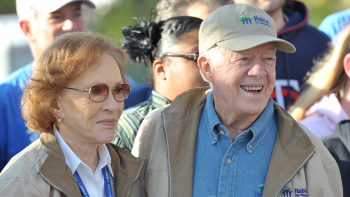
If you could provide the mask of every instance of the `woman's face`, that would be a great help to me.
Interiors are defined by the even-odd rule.
[[[109,143],[113,140],[118,121],[122,113],[124,105],[124,102],[117,102],[110,89],[108,96],[104,101],[98,103],[89,99],[89,95],[87,93],[64,88],[58,95],[57,103],[59,111],[58,118],[62,118],[62,124],[57,125],[62,136],[69,136],[70,140],[78,142],[78,141],[82,141],[87,144],[102,144]],[[68,84],[66,87],[80,89],[89,89],[91,86],[101,84],[107,85],[109,88],[113,88],[117,85],[123,83],[120,71],[118,65],[112,56],[107,54],[103,56],[101,63],[98,67],[92,68],[88,70],[80,77]]]
[[[182,93],[190,89],[207,85],[202,78],[200,74],[199,69],[196,62],[192,60],[186,58],[178,57],[167,57],[168,61],[167,62],[167,73],[166,71],[167,79],[167,86],[171,89],[170,94],[172,94],[169,99],[172,100],[177,96]],[[193,54],[198,52],[198,45],[199,41],[198,38],[198,34],[199,30],[194,30],[179,36],[180,42],[171,48],[170,51],[171,54]]]

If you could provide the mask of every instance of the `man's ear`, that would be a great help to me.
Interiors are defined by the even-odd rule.
[[[203,75],[208,81],[212,82],[213,80],[213,75],[210,63],[208,59],[204,56],[199,56],[198,61],[197,60],[199,68],[201,71]]]
[[[343,64],[345,73],[347,74],[348,78],[350,78],[350,53],[349,53],[347,54],[346,54],[343,60]]]
[[[163,60],[156,59],[153,63],[153,67],[154,75],[157,79],[164,80],[166,80],[166,66]]]
[[[19,20],[19,25],[26,38],[29,43],[31,43],[36,40],[35,39],[33,36],[31,29],[31,25],[32,25],[30,21],[26,20]]]

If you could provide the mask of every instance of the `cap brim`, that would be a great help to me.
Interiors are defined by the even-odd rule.
[[[286,41],[272,36],[266,35],[248,35],[246,36],[242,36],[226,40],[216,43],[219,46],[229,50],[236,51],[241,51],[249,49],[263,44],[271,42],[275,42],[276,44],[276,49],[286,52],[290,53],[294,53],[296,50],[293,44],[290,43]]]
[[[94,3],[90,0],[62,0],[60,1],[44,1],[48,3],[47,4],[43,3],[37,4],[39,5],[33,5],[33,8],[37,10],[42,12],[49,13],[56,11],[61,8],[71,3],[77,2],[81,2],[84,3],[91,8],[95,9],[96,7]]]

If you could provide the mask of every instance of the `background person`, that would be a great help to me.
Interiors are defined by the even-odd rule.
[[[73,31],[86,31],[86,26],[84,18],[82,14],[81,5],[83,2],[91,8],[95,8],[94,2],[87,0],[82,1],[46,0],[17,0],[16,3],[20,27],[24,34],[29,44],[34,60],[34,61],[12,73],[0,84],[0,114],[0,172],[10,159],[38,138],[40,133],[36,133],[27,128],[21,114],[20,102],[23,92],[24,85],[29,81],[29,77],[34,69],[41,54],[45,49],[57,36]]]
[[[172,17],[179,16],[190,16],[200,18],[204,20],[208,15],[209,14],[219,8],[219,7],[233,3],[232,0],[159,0],[159,1],[156,6],[157,16],[157,20],[165,20]]]
[[[166,20],[172,17],[183,16],[189,16],[196,17],[201,19],[205,19],[209,13],[213,12],[213,11],[222,6],[233,3],[232,0],[160,0],[157,4],[156,9],[157,15],[156,20],[158,21],[162,20]],[[125,103],[125,109],[131,107],[140,103],[148,100],[148,99],[151,94],[152,90],[148,83],[143,83],[132,89],[133,93],[131,94],[129,99]]]
[[[315,70],[310,76],[307,82],[308,86],[291,108],[290,113],[295,119],[299,121],[320,138],[334,133],[333,132],[337,123],[343,120],[349,119],[350,111],[350,88],[349,84],[350,72],[350,26],[348,26],[341,35],[338,40],[337,46],[333,47],[332,49],[324,59],[318,62],[315,66]]]
[[[284,53],[278,50],[276,54],[277,58],[276,67],[276,76],[275,89],[272,94],[272,98],[283,108],[288,109],[295,101],[299,96],[304,84],[304,78],[314,65],[313,61],[318,58],[327,51],[328,45],[330,41],[329,37],[312,26],[307,23],[308,19],[309,13],[305,4],[301,2],[292,0],[273,0],[269,1],[261,0],[234,0],[235,3],[245,3],[250,4],[263,10],[268,13],[270,17],[274,20],[278,37],[292,43],[298,50],[294,53]]]
[[[318,28],[321,32],[322,31],[328,35],[332,40],[335,45],[337,41],[342,30],[346,28],[346,26],[350,24],[350,8],[345,10],[328,15],[321,23]]]
[[[88,33],[70,33],[62,36],[55,40],[41,56],[25,89],[21,104],[23,116],[29,128],[42,133],[38,139],[14,157],[0,174],[0,196],[79,196],[83,195],[98,196],[143,196],[143,191],[141,187],[143,159],[135,158],[128,152],[110,143],[113,139],[118,120],[123,110],[124,100],[128,98],[130,87],[126,82],[124,75],[124,67],[126,60],[126,54],[105,37]]]
[[[211,13],[202,23],[199,32],[199,55],[198,64],[203,78],[211,83],[211,89],[204,87],[192,89],[178,96],[171,104],[150,112],[144,120],[138,132],[132,152],[135,156],[146,157],[145,173],[148,196],[165,196],[169,194],[174,197],[183,196],[252,196],[256,197],[289,196],[296,194],[303,196],[342,196],[342,188],[338,166],[320,140],[295,120],[271,99],[275,79],[276,49],[288,52],[295,52],[294,46],[288,42],[277,38],[276,30],[272,18],[259,8],[246,4],[235,4],[222,7]],[[250,21],[248,16],[262,18],[264,23],[243,24],[243,21]]]
[[[32,72],[41,54],[49,44],[53,42],[56,37],[71,32],[81,32],[87,30],[85,20],[82,14],[81,6],[83,3],[87,5],[91,8],[95,8],[94,2],[87,0],[82,0],[78,1],[74,0],[17,0],[16,5],[20,28],[23,32],[29,44],[34,60],[34,61],[9,75],[0,85],[1,92],[0,93],[0,171],[12,157],[38,138],[39,134],[34,132],[27,128],[21,115],[20,102],[23,92],[23,86],[27,83]],[[126,76],[131,85],[136,85],[130,77]]]
[[[198,32],[202,20],[198,18],[185,16],[181,16],[168,19],[164,21],[156,22],[152,20],[150,22],[140,21],[140,27],[136,26],[131,26],[122,30],[125,37],[122,39],[122,46],[131,59],[140,63],[150,64],[150,71],[151,75],[150,78],[153,89],[148,100],[141,103],[124,111],[118,123],[116,134],[116,138],[113,143],[131,152],[135,137],[143,120],[149,112],[171,102],[180,94],[190,89],[206,85],[199,73],[199,69],[197,65],[198,49]],[[151,32],[151,34],[146,34],[146,32]]]
[[[339,167],[342,180],[343,190],[343,196],[345,197],[350,196],[350,187],[347,187],[350,185],[350,181],[349,177],[350,173],[350,149],[348,148],[350,145],[350,136],[349,138],[350,130],[350,120],[344,120],[340,122],[339,122],[335,128],[334,130],[334,134],[324,137],[321,139],[324,144],[327,148],[336,161]]]

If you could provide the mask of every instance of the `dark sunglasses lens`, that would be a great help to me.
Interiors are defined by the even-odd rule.
[[[120,84],[115,87],[114,96],[115,94],[115,99],[118,101],[122,101],[126,100],[129,96],[130,92],[130,86],[127,84]]]
[[[99,102],[103,101],[108,95],[109,90],[108,86],[104,85],[94,85],[96,86],[92,86],[91,89],[90,95],[90,99],[94,101]]]

